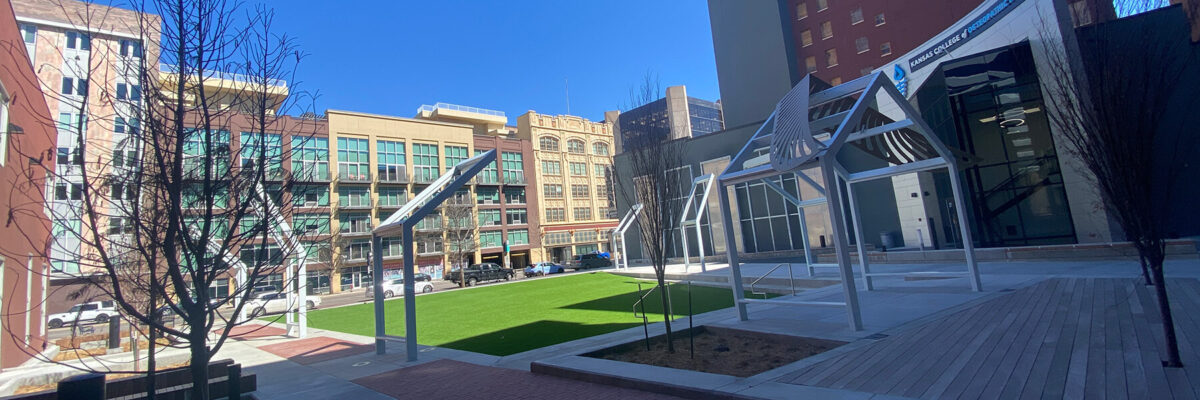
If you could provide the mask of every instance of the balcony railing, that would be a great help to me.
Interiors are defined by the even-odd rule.
[[[353,202],[349,201],[344,204],[339,203],[339,208],[344,209],[368,209],[372,208],[370,201],[363,201]]]
[[[399,208],[403,206],[406,202],[393,203],[389,201],[384,201],[380,199],[375,202],[376,203],[376,207],[381,208],[389,208],[387,209],[395,208]]]
[[[494,116],[505,117],[505,113],[501,111],[458,105],[439,102],[433,105],[423,105],[418,108],[418,113],[423,112],[421,111],[432,112],[441,109],[474,113]]]
[[[422,184],[426,184],[434,182],[440,175],[426,173],[422,174],[423,173],[415,173],[413,179],[414,183]]]
[[[364,229],[353,229],[342,231],[339,233],[344,236],[354,236],[371,235],[371,229],[369,225]]]
[[[387,168],[382,167],[377,171],[376,178],[376,182],[383,183],[406,184],[410,181],[406,167],[402,165],[400,166],[394,166]]]
[[[473,177],[472,183],[483,185],[498,185],[502,183],[495,171],[486,171],[479,173],[474,179]]]
[[[525,175],[521,174],[519,175],[506,175],[504,178],[504,183],[508,185],[526,185],[526,180]]]
[[[371,174],[366,171],[356,173],[352,173],[349,171],[343,171],[338,172],[338,181],[344,183],[371,183]]]

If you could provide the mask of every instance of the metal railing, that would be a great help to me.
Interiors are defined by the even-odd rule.
[[[506,117],[506,114],[502,111],[493,110],[467,106],[439,102],[432,105],[422,105],[417,109],[418,113],[425,111],[432,112],[440,109],[444,109],[454,111],[460,111],[502,117]]]
[[[780,263],[770,269],[767,273],[751,282],[750,289],[752,294],[758,295],[762,295],[764,299],[767,298],[767,292],[759,292],[755,290],[756,285],[762,280],[770,275],[779,268],[785,265],[788,265],[788,270],[789,282],[791,286],[792,296],[797,294],[793,272],[792,263]]]

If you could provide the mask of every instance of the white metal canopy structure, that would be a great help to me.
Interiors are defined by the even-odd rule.
[[[799,302],[745,298],[736,244],[727,245],[733,291],[741,320],[748,320],[746,304],[756,302],[786,305],[804,305],[846,307],[851,329],[862,330],[862,319],[850,260],[848,234],[854,232],[863,279],[867,290],[873,290],[872,277],[910,274],[968,276],[973,290],[980,291],[981,285],[963,201],[956,157],[939,139],[886,77],[878,71],[835,87],[808,75],[781,99],[772,113],[719,177],[720,185],[718,192],[723,220],[732,221],[728,194],[724,188],[734,184],[761,181],[784,196],[785,200],[800,208],[826,203],[832,222],[832,234],[844,296],[844,302]],[[968,268],[966,273],[929,273],[874,274],[869,271],[854,185],[901,175],[946,168],[951,182]],[[824,198],[801,200],[769,179],[784,173],[792,173],[817,190]],[[819,183],[802,171],[819,167],[822,179]],[[805,252],[810,273],[814,267],[804,231]],[[724,223],[726,240],[735,238],[732,223]],[[843,195],[850,205],[844,208]],[[844,213],[849,209],[849,221]]]
[[[381,355],[386,354],[386,340],[398,340],[406,343],[406,356],[408,361],[416,361],[418,352],[416,334],[416,320],[414,278],[414,244],[413,231],[416,224],[431,213],[460,188],[472,179],[489,164],[496,160],[496,150],[494,149],[465,160],[454,166],[434,181],[372,231],[371,264],[372,274],[375,278],[374,291],[374,304],[376,352]],[[385,331],[384,296],[381,281],[383,277],[382,237],[401,234],[403,250],[403,269],[405,316],[405,338],[387,335]]]
[[[610,240],[610,247],[614,254],[613,256],[615,262],[614,265],[617,269],[628,268],[628,259],[627,255],[625,234],[640,213],[643,207],[642,203],[637,203],[631,208],[619,222],[616,228],[611,231]],[[620,259],[615,254],[618,249],[620,249]],[[618,248],[618,239],[620,243]]]
[[[288,336],[305,337],[307,332],[307,296],[306,292],[307,278],[307,254],[278,207],[267,193],[261,182],[257,182],[254,189],[261,202],[255,204],[253,211],[261,219],[266,220],[265,216],[271,216],[270,221],[266,226],[266,230],[281,248],[281,254],[287,259],[293,260],[287,270],[288,280],[297,283],[290,286],[286,284],[281,289],[286,289],[288,310],[285,315]],[[248,268],[239,258],[228,252],[224,256],[224,262],[234,270],[239,289],[238,294],[253,289],[249,287]],[[234,321],[247,321],[246,309],[242,308]],[[218,245],[210,240],[208,248],[215,253],[219,251]],[[295,315],[291,309],[291,305],[296,305]]]
[[[708,198],[713,188],[716,177],[712,174],[705,174],[694,179],[683,209],[681,213],[680,230],[685,272],[690,268],[688,249],[688,227],[694,227],[697,239],[701,271],[706,273],[706,266],[704,248],[704,240],[701,227],[701,221],[707,208]],[[702,190],[699,204],[694,204],[697,188]]]

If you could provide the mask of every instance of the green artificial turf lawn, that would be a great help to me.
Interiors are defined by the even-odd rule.
[[[637,326],[643,321],[634,316],[631,308],[638,295],[638,280],[600,272],[438,293],[416,297],[418,343],[502,356]],[[311,327],[374,337],[373,303],[356,305],[308,312],[308,322]],[[732,297],[728,289],[693,286],[693,311],[697,314],[733,306]],[[405,335],[403,299],[385,301],[386,331],[389,335]],[[676,284],[671,287],[672,302],[677,316],[687,316],[687,285]],[[660,295],[656,293],[647,298],[646,309],[650,323],[662,320]],[[643,289],[648,290],[654,285],[648,281],[641,281]]]

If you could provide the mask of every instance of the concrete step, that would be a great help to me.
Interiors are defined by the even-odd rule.
[[[723,287],[729,287],[729,276],[720,274],[685,274],[668,272],[663,278],[673,281],[685,281],[690,280],[694,282],[716,284]],[[796,277],[794,284],[797,290],[818,288],[840,283],[839,279],[809,277],[802,275]],[[785,288],[790,293],[792,283],[785,277],[770,276],[759,281],[755,288]],[[656,280],[656,275],[651,271],[610,270],[609,273],[639,279]],[[743,276],[742,280],[746,290],[750,290],[749,286],[759,277],[751,277]],[[798,269],[797,273],[802,273]]]

